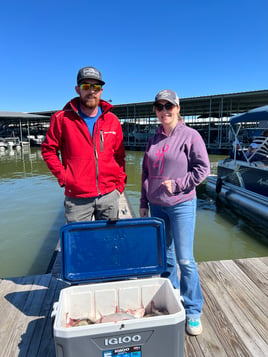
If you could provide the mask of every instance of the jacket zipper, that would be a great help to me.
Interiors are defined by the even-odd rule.
[[[98,165],[98,158],[97,147],[96,142],[98,129],[99,119],[98,119],[95,124],[96,124],[96,128],[94,129],[97,129],[93,131],[95,131],[95,136],[94,140],[95,139],[93,143],[94,147],[95,158],[96,168],[96,184],[98,192],[99,196],[100,195],[100,191],[98,183],[99,172]]]
[[[103,151],[104,139],[103,132],[101,129],[100,134],[100,149],[102,153]]]

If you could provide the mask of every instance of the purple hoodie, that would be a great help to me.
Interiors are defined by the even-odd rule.
[[[140,208],[148,208],[148,202],[163,206],[172,206],[185,201],[193,199],[196,195],[196,187],[210,174],[210,164],[205,144],[201,136],[196,130],[186,126],[184,122],[179,122],[169,136],[164,133],[162,127],[159,128],[154,136],[149,139],[143,159],[142,172],[142,182]],[[173,194],[169,193],[165,186],[161,184],[164,180],[172,180]]]

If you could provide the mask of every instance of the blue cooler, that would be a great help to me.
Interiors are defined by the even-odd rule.
[[[53,332],[57,357],[75,357],[79,356],[102,357],[179,357],[184,355],[184,345],[185,311],[169,280],[158,276],[166,270],[166,254],[165,229],[163,220],[156,218],[137,218],[111,221],[100,221],[73,223],[63,226],[61,230],[62,279],[73,285],[62,290],[58,302],[54,304],[52,315],[54,317]],[[80,326],[73,326],[70,321],[84,321],[97,322]],[[124,320],[124,313],[130,311],[137,316]],[[104,317],[119,316],[121,311],[123,317],[110,320]],[[165,311],[165,314],[150,314],[153,311]],[[146,312],[145,316],[139,316],[140,311]]]

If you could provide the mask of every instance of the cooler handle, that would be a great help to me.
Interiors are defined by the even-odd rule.
[[[114,224],[120,219],[116,218],[109,218],[108,220],[108,224]]]

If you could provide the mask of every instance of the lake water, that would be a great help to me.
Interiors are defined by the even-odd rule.
[[[31,148],[29,152],[0,153],[0,195],[2,204],[0,206],[0,277],[11,277],[45,273],[59,238],[59,229],[64,223],[64,209],[63,205],[64,197],[63,189],[59,187],[56,180],[48,170],[42,158],[40,148]],[[199,193],[195,242],[195,255],[197,261],[217,260],[264,256],[268,256],[268,245],[263,239],[267,232],[262,232],[230,212],[216,206],[214,201],[202,194],[202,188]],[[126,162],[126,169],[128,176],[128,182],[125,189],[134,212],[138,218],[140,190],[141,167],[143,152],[139,151],[127,151]],[[210,156],[211,162],[216,162],[220,157]]]

